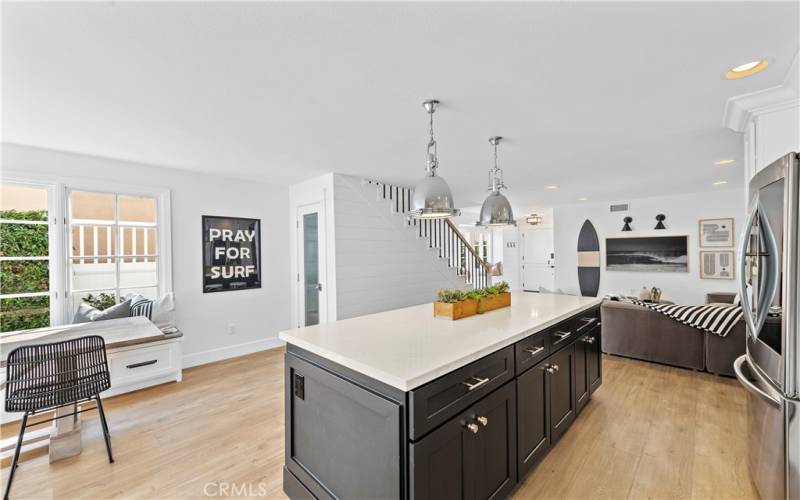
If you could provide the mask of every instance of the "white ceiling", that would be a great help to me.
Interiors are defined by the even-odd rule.
[[[499,156],[515,206],[548,206],[574,202],[579,197],[608,200],[711,189],[714,180],[729,180],[729,187],[741,186],[741,137],[720,125],[726,98],[781,84],[798,48],[798,2],[486,3],[4,3],[2,19],[2,113],[4,141],[285,184],[332,170],[411,185],[423,175],[427,125],[421,100],[434,96],[442,101],[436,124],[442,175],[450,182],[459,206],[480,204],[491,157],[488,136],[505,135]],[[720,75],[730,67],[767,56],[772,62],[765,72],[743,80],[726,82]],[[737,158],[733,167],[713,167],[714,159]],[[543,189],[549,183],[561,186],[556,192]]]

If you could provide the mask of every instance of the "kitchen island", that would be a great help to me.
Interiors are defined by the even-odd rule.
[[[514,291],[510,307],[455,321],[434,317],[431,303],[283,332],[279,336],[287,343],[285,379],[286,430],[284,488],[290,498],[399,498],[430,499],[453,498],[484,499],[506,497],[565,432],[602,381],[599,299]]]

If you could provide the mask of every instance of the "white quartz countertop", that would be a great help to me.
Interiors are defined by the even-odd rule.
[[[403,391],[411,390],[585,310],[601,304],[601,299],[582,297],[514,291],[510,307],[454,321],[433,316],[433,304],[426,304],[281,332],[278,337],[286,342]]]

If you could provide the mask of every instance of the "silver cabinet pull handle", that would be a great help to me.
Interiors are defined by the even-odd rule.
[[[475,423],[468,423],[470,424],[466,424],[465,427],[474,434],[477,434],[479,430],[479,428],[477,424]]]
[[[545,349],[543,345],[535,348],[526,348],[525,351],[529,353],[532,357],[537,355]]]
[[[595,317],[587,318],[580,318],[579,322],[580,321],[584,323],[584,324],[578,328],[579,331],[589,327],[592,324],[598,320],[599,319]]]
[[[484,427],[488,425],[488,418],[484,416],[480,416],[476,419],[481,425],[485,426]]]
[[[467,381],[462,382],[468,389],[470,391],[474,390],[484,385],[491,380],[487,378],[482,379],[478,377],[471,377],[471,380],[475,380],[476,382],[471,383]]]
[[[573,332],[569,332],[559,331],[554,333],[555,336],[559,337],[560,340],[563,340],[569,337],[572,333]]]

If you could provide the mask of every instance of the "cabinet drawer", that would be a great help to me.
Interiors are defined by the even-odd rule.
[[[515,344],[516,374],[518,375],[537,364],[547,356],[549,352],[548,337],[549,332],[543,331],[535,334]]]
[[[409,435],[412,440],[417,440],[428,432],[465,409],[509,380],[514,377],[514,346],[509,346],[418,388],[409,392]]]
[[[549,330],[550,351],[553,352],[569,344],[588,331],[599,322],[599,309],[595,308],[581,313],[571,318],[560,323]]]
[[[112,387],[127,385],[142,380],[158,376],[176,370],[176,361],[172,344],[164,344],[155,346],[145,347],[108,353],[108,360]]]

